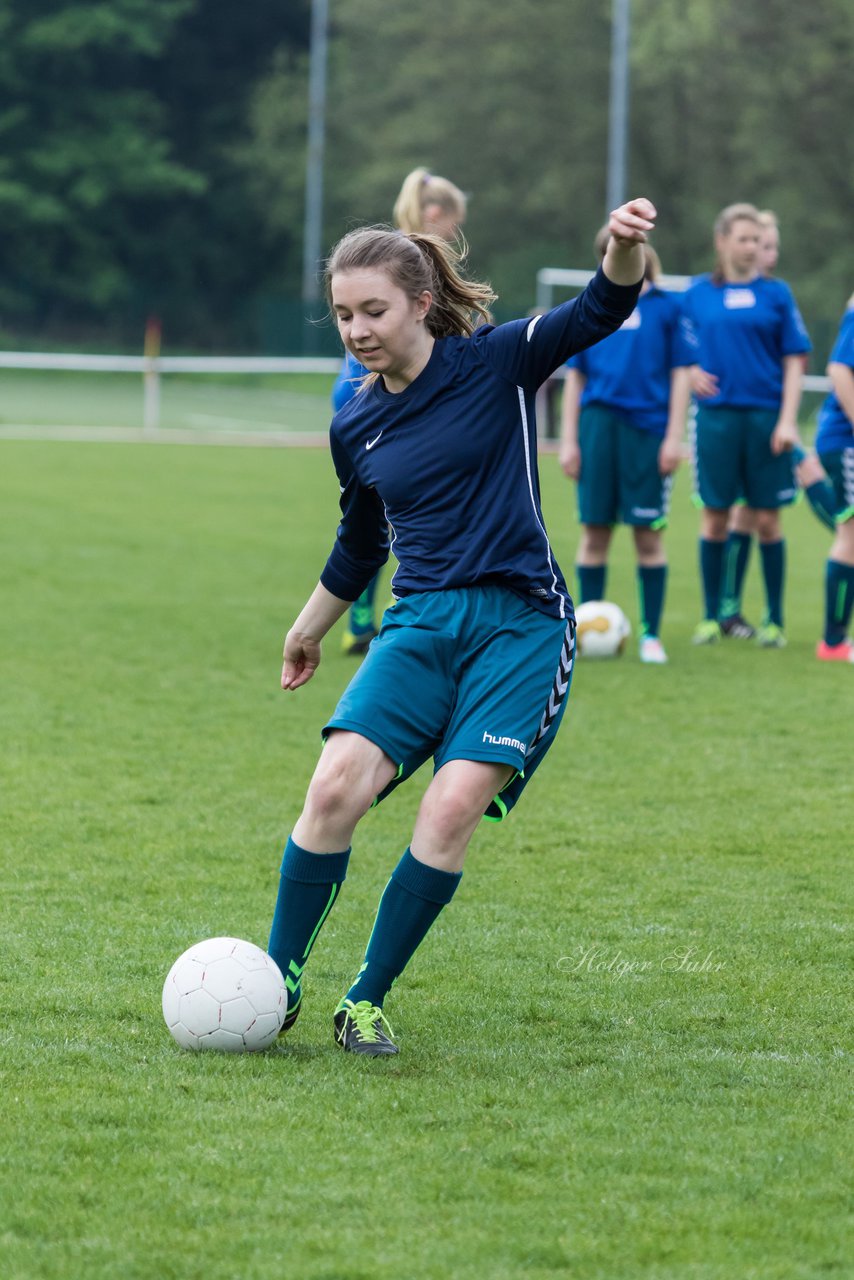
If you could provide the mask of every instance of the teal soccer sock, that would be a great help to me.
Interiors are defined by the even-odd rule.
[[[854,605],[854,566],[828,559],[826,567],[825,588],[825,617],[824,640],[829,645],[838,645],[846,639]]]
[[[349,616],[349,629],[355,636],[375,630],[374,613],[374,603],[380,574],[376,574],[365,590],[351,606]]]
[[[743,585],[749,561],[753,535],[730,531],[725,545],[722,596],[720,611],[723,618],[734,617],[741,614]]]
[[[576,564],[576,571],[579,587],[580,603],[591,601],[604,600],[607,574],[607,565],[591,566]]]
[[[391,877],[382,896],[362,969],[345,997],[355,1003],[365,1000],[380,1008],[393,983],[402,972],[443,908],[450,902],[462,877],[462,873],[445,872],[417,860],[407,848]]]
[[[345,878],[350,850],[327,854],[317,854],[304,850],[289,838],[284,852],[278,896],[267,950],[282,971],[288,990],[288,1011],[293,1012],[302,1000],[301,977],[312,948],[321,928],[333,906]]]
[[[836,526],[835,514],[836,510],[836,500],[833,486],[827,481],[817,481],[803,490],[814,514],[828,529],[835,532]]]
[[[705,616],[707,620],[717,621],[719,616],[724,554],[726,543],[722,541],[712,541],[701,537],[699,544],[700,556],[700,566],[705,608]]]
[[[638,566],[637,576],[640,606],[641,635],[659,637],[661,620],[665,595],[668,569],[665,564],[655,566]]]
[[[805,487],[803,491],[813,512],[820,521],[833,532],[836,528],[835,514],[837,507],[834,487],[826,477]],[[807,459],[807,454],[803,447],[795,444],[791,452],[793,463],[796,467]]]
[[[783,627],[783,593],[785,573],[785,539],[773,542],[760,544],[762,568],[767,600],[766,622]]]

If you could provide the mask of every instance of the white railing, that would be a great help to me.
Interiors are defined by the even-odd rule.
[[[163,356],[99,355],[29,352],[0,352],[0,368],[32,370],[126,373],[142,374],[144,383],[143,429],[150,432],[157,431],[160,421],[160,375],[173,373],[202,374],[283,374],[306,373],[336,374],[342,365],[340,359],[320,357],[295,357]]]
[[[582,289],[589,283],[595,272],[585,269],[542,268],[536,274],[536,304],[538,309],[550,309],[553,304],[553,291],[555,287]],[[664,288],[679,292],[686,291],[694,277],[682,275],[660,275],[657,282]]]

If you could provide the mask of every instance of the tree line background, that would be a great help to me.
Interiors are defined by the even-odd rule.
[[[310,0],[256,0],[241,7],[221,0],[0,0],[0,343],[5,346],[84,346],[137,349],[147,314],[161,316],[167,349],[298,352],[303,348],[305,307],[300,303]],[[356,223],[388,220],[401,178],[418,163],[451,178],[472,194],[467,228],[473,271],[490,279],[500,295],[499,319],[530,309],[538,267],[590,265],[593,237],[605,215],[611,0],[541,0],[525,7],[484,0],[407,7],[394,0],[331,0],[324,225],[325,244]],[[777,210],[782,226],[781,274],[792,283],[816,345],[816,368],[822,367],[854,279],[851,231],[854,160],[854,6],[847,0],[632,0],[629,192],[649,195],[660,209],[656,244],[668,272],[690,273],[711,267],[711,223],[721,206],[740,199]],[[324,330],[322,348],[335,351],[334,333]]]

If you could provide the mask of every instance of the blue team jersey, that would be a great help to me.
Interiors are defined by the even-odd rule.
[[[347,403],[333,418],[330,434],[332,455],[340,483],[342,517],[334,546],[320,579],[323,585],[340,599],[355,600],[389,555],[389,540],[399,564],[392,583],[395,596],[485,584],[503,584],[552,617],[572,617],[572,603],[546,534],[541,510],[534,403],[538,387],[570,356],[616,329],[634,308],[640,286],[614,286],[600,271],[580,297],[536,318],[480,327],[472,336],[436,339],[427,366],[404,391],[392,395],[378,378]]]
[[[811,344],[791,290],[783,281],[758,277],[747,283],[717,283],[709,276],[702,276],[684,294],[682,323],[684,338],[696,364],[719,379],[719,394],[702,400],[703,405],[739,408],[778,409],[782,398],[783,360],[785,356],[808,353]]]
[[[820,411],[815,442],[816,449],[820,452],[832,452],[854,446],[854,425],[843,409],[835,393],[831,392],[824,402]],[[845,312],[836,342],[830,356],[829,363],[838,363],[854,368],[854,306]]]
[[[663,436],[668,422],[671,372],[674,367],[692,364],[695,358],[686,346],[680,330],[681,302],[677,297],[653,285],[642,294],[635,309],[618,330],[602,341],[568,361],[568,367],[578,370],[586,379],[580,404],[600,403],[623,414],[634,426]]]
[[[332,390],[332,402],[333,408],[337,413],[357,392],[361,381],[369,372],[347,351],[344,360]]]

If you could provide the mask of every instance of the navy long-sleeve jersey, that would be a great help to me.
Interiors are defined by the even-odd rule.
[[[634,309],[641,286],[616,286],[600,271],[580,296],[534,319],[481,327],[470,337],[436,339],[427,366],[402,393],[389,393],[379,378],[349,401],[333,418],[330,434],[332,455],[340,483],[342,520],[320,582],[335,596],[355,600],[393,550],[399,564],[391,585],[395,596],[483,584],[502,584],[550,615],[570,618],[573,604],[549,543],[541,512],[534,405],[537,388],[572,355],[613,332]]]

